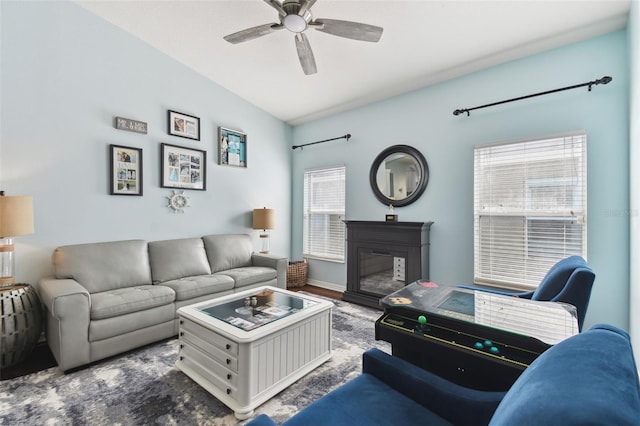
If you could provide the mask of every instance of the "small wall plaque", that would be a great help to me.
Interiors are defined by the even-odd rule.
[[[145,122],[129,119],[121,117],[115,117],[115,126],[117,129],[135,132],[138,133],[147,134],[147,123]]]

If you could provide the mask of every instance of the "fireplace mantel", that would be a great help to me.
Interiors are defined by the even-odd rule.
[[[394,222],[346,220],[347,234],[347,289],[342,295],[343,300],[380,309],[379,299],[419,279],[429,280],[429,233],[432,222]]]

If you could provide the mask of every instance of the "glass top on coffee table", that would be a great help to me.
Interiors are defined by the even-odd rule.
[[[289,292],[280,291],[274,288],[264,288],[251,292],[244,292],[232,300],[224,301],[218,304],[213,301],[209,304],[199,305],[197,310],[207,315],[246,331],[254,330],[265,325],[289,316],[313,306],[317,305],[317,302],[301,297]]]

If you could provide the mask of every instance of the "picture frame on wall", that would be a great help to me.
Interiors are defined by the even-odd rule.
[[[143,164],[142,149],[111,144],[109,145],[110,155],[110,195],[126,195],[143,196]]]
[[[247,137],[246,133],[222,127],[218,127],[218,164],[223,165],[245,168],[247,167]]]
[[[171,135],[200,141],[200,119],[197,117],[174,111],[168,109],[168,134]]]
[[[194,149],[163,143],[161,143],[161,187],[166,188],[176,188],[198,190],[206,190],[206,151]]]

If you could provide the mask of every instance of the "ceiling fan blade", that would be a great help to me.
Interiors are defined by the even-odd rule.
[[[382,36],[383,28],[377,26],[349,21],[329,19],[316,19],[312,25],[316,30],[337,36],[356,40],[372,42],[378,42]]]
[[[248,41],[271,33],[275,31],[284,28],[282,24],[271,23],[245,29],[229,35],[222,37],[227,41],[233,44],[236,44]]]
[[[314,5],[317,0],[306,0],[305,2],[304,0],[298,12],[298,15],[302,16]]]
[[[297,33],[295,37],[295,42],[297,51],[302,68],[305,74],[309,75],[317,73],[316,65],[313,53],[308,39],[305,34],[301,33]]]
[[[279,14],[283,17],[287,15],[287,14],[284,10],[281,3],[279,1],[275,0],[264,0],[264,1],[276,10],[277,10]]]

